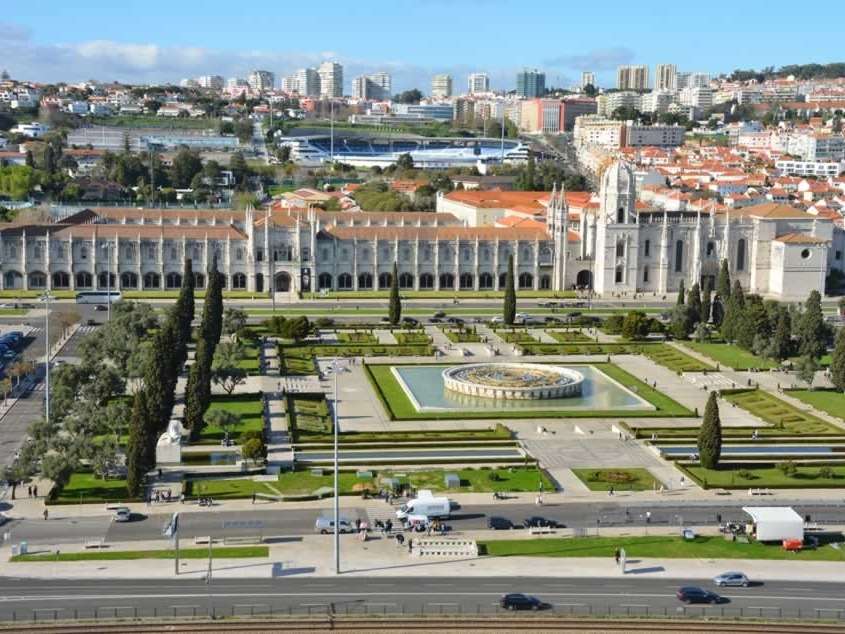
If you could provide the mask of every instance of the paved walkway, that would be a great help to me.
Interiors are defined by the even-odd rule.
[[[268,432],[267,455],[267,474],[276,474],[285,469],[290,469],[293,464],[294,455],[289,436],[288,421],[286,409],[286,400],[278,393],[267,393],[265,399],[265,414]]]
[[[390,330],[375,329],[377,330],[373,330],[373,334],[377,339],[379,344],[386,345],[396,345],[398,342]]]

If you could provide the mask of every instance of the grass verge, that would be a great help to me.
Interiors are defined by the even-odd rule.
[[[651,491],[660,487],[662,483],[657,480],[646,468],[608,468],[602,469],[580,468],[571,470],[591,491],[609,491],[611,487],[616,491]]]
[[[91,561],[128,560],[157,559],[175,559],[175,549],[116,551],[103,550],[61,553],[29,553],[10,557],[10,562],[68,562]],[[212,547],[212,558],[258,558],[269,557],[269,546],[247,546],[229,547]],[[208,559],[208,548],[180,548],[180,559]]]

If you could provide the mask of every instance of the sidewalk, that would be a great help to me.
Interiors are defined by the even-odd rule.
[[[377,536],[362,543],[353,535],[342,535],[341,540],[341,571],[344,576],[380,577],[567,577],[620,578],[623,574],[611,558],[482,557],[459,559],[409,556],[407,547],[399,547],[395,541]],[[634,558],[628,560],[628,575],[674,579],[708,579],[727,570],[741,570],[752,579],[833,582],[842,582],[842,563],[770,560],[726,560]],[[332,535],[284,539],[279,543],[269,544],[270,558],[216,559],[213,563],[213,578],[330,577],[334,576]],[[142,560],[125,561],[41,562],[3,563],[6,574],[19,578],[114,579],[175,579],[173,560]],[[208,568],[207,558],[181,561],[179,579],[204,577]],[[160,540],[127,544],[110,543],[108,551],[170,548],[169,540]],[[78,545],[57,545],[61,553],[77,552],[83,549]],[[205,548],[205,545],[194,545],[193,540],[182,540],[181,548]],[[9,546],[0,549],[0,558],[6,561],[10,553]]]

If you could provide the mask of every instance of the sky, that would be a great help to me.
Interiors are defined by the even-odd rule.
[[[334,59],[344,65],[345,92],[349,93],[353,76],[383,70],[392,73],[394,92],[417,87],[428,93],[433,73],[452,73],[457,91],[463,90],[469,72],[488,72],[494,89],[514,89],[517,70],[527,66],[545,71],[548,85],[565,87],[577,83],[582,69],[596,72],[599,85],[612,87],[618,64],[648,64],[652,75],[655,63],[675,63],[679,70],[717,74],[734,70],[799,63],[843,61],[842,31],[845,20],[845,1],[818,0],[804,5],[776,0],[710,4],[657,0],[591,2],[566,0],[324,0],[318,3],[287,0],[237,2],[213,0],[82,1],[9,1],[0,13],[0,65],[15,78],[46,82],[95,80],[137,83],[170,82],[205,74],[244,77],[253,68],[272,70],[279,79],[299,68]]]

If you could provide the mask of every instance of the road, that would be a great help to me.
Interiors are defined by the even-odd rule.
[[[272,503],[272,510],[238,511],[192,512],[193,505],[152,505],[149,514],[128,523],[112,523],[109,517],[79,517],[73,505],[50,507],[50,519],[12,520],[3,530],[11,530],[13,542],[25,540],[33,544],[53,544],[99,538],[114,542],[160,539],[162,529],[171,513],[180,510],[180,532],[186,538],[211,535],[250,536],[257,534],[255,528],[224,528],[224,523],[234,520],[262,522],[261,534],[266,537],[307,535],[313,533],[316,516],[330,512],[330,501],[323,510],[287,509]],[[448,525],[454,531],[486,529],[489,516],[503,517],[520,524],[526,518],[537,515],[557,521],[566,527],[599,530],[603,527],[635,526],[674,527],[682,524],[690,526],[716,525],[718,515],[723,521],[747,521],[747,517],[740,507],[750,505],[768,505],[764,499],[710,504],[692,502],[684,503],[626,504],[622,502],[584,502],[543,505],[501,503],[486,505],[468,505],[454,511]],[[798,503],[791,505],[800,513],[821,524],[845,524],[845,507],[839,500],[831,500],[830,504]],[[363,508],[342,509],[343,516],[364,518],[368,515]],[[385,505],[383,514],[368,517],[371,521],[389,518],[393,512]]]
[[[610,579],[572,578],[513,578],[479,577],[470,579],[425,577],[368,578],[364,577],[213,580],[209,586],[202,580],[169,581],[125,580],[25,580],[0,577],[0,620],[151,616],[191,616],[214,613],[219,616],[274,614],[326,614],[331,608],[335,614],[491,614],[500,611],[497,600],[506,592],[524,592],[549,603],[552,614],[681,616],[685,607],[674,597],[678,586],[703,584],[682,579],[619,578]],[[686,607],[687,613],[730,616],[840,620],[845,616],[845,584],[797,582],[763,582],[748,588],[729,588],[718,591],[723,598],[721,605]],[[281,566],[278,574],[286,574]]]

